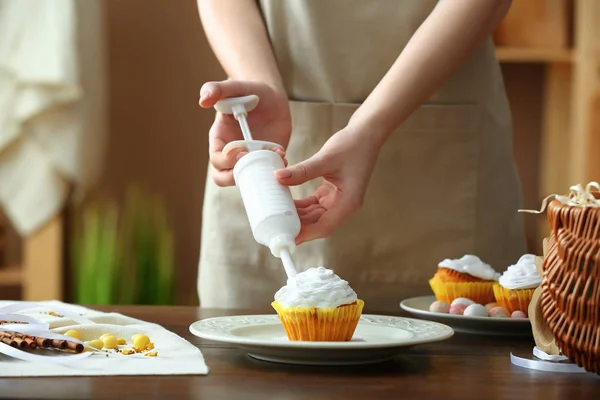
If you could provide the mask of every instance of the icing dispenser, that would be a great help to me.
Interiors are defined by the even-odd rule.
[[[244,139],[228,143],[223,150],[224,155],[236,148],[246,148],[249,152],[238,160],[233,170],[235,182],[239,189],[254,238],[259,243],[269,248],[273,256],[281,259],[288,278],[295,276],[296,272],[292,256],[296,248],[295,239],[300,231],[300,220],[289,188],[279,183],[275,176],[275,171],[284,168],[283,159],[270,149],[282,146],[272,142],[253,140],[247,120],[247,114],[258,106],[259,98],[253,95],[243,97],[227,98],[216,103],[214,107],[220,113],[233,115],[238,122]]]

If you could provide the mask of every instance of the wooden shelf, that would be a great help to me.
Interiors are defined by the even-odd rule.
[[[64,278],[63,267],[63,214],[58,214],[43,226],[23,240],[20,260],[13,261],[9,260],[7,265],[0,266],[0,289],[8,287],[20,287],[21,299],[26,301],[63,300],[63,282]]]
[[[498,47],[496,50],[496,55],[500,62],[530,63],[572,63],[575,59],[573,51],[569,49],[550,49],[538,48],[512,47]]]
[[[10,266],[8,267],[0,267],[0,287],[5,286],[20,286],[22,283],[22,274],[20,266]]]

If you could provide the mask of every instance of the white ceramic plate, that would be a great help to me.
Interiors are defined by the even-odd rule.
[[[366,364],[390,360],[409,346],[446,340],[452,336],[454,332],[450,327],[438,323],[407,318],[375,315],[363,315],[358,324],[353,339],[347,342],[311,342],[289,341],[277,314],[268,315],[234,316],[205,319],[196,322],[190,326],[190,332],[201,338],[233,344],[246,351],[251,357],[266,361],[294,364],[315,365],[343,365]]]
[[[436,300],[434,296],[423,296],[404,300],[400,304],[401,308],[414,316],[448,325],[458,332],[477,334],[512,336],[532,336],[531,324],[529,319],[519,318],[474,317],[433,312],[429,311],[429,306]]]

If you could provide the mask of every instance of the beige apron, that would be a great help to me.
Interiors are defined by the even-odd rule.
[[[521,204],[520,185],[513,156],[511,117],[499,66],[495,58],[492,41],[488,40],[454,76],[392,135],[383,148],[374,171],[362,210],[350,218],[328,238],[298,246],[295,258],[299,270],[321,265],[332,269],[349,282],[365,302],[365,310],[396,311],[402,298],[431,293],[427,281],[435,272],[438,262],[447,257],[459,257],[467,253],[475,254],[501,271],[525,252],[523,224],[517,210]],[[436,5],[436,0],[387,0],[374,2],[362,0],[310,0],[300,1],[260,0],[260,5],[290,100],[294,128],[287,153],[291,164],[313,156],[331,135],[345,126],[352,114],[384,75],[416,30]],[[275,292],[287,281],[280,260],[272,257],[268,249],[254,242],[237,187],[218,188],[209,177],[206,184],[198,287],[201,307],[268,308]],[[321,180],[316,180],[292,190],[296,199],[311,195]]]

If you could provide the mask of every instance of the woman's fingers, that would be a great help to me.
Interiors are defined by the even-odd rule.
[[[221,151],[218,151],[209,153],[209,158],[212,165],[216,170],[228,170],[232,169],[235,164],[235,159],[224,155]]]
[[[238,160],[249,152],[243,149],[235,149],[225,155],[222,151],[213,151],[209,153],[209,158],[212,165],[218,170],[229,170],[233,168]]]
[[[305,242],[317,239],[328,237],[345,219],[356,211],[353,203],[350,199],[336,197],[332,205],[327,209],[320,204],[308,204],[309,201],[315,201],[310,198],[302,200],[305,206],[298,210],[301,223],[301,230],[299,234],[296,238],[296,244],[298,245]]]
[[[296,238],[296,244],[299,245],[299,244],[317,239],[328,237],[333,231],[343,220],[335,210],[329,210],[321,209],[324,211],[320,214],[315,210],[314,214],[310,214],[301,218],[301,222],[302,226],[299,234]]]
[[[256,82],[229,80],[218,82],[208,82],[203,85],[200,90],[200,94],[199,105],[204,108],[209,108],[214,106],[219,100],[232,97],[239,97],[254,94],[259,95],[263,93],[266,85],[262,83]]]
[[[301,216],[308,214],[317,209],[326,209],[320,204],[312,204],[308,206],[301,208],[297,208],[298,215]]]
[[[222,152],[227,142],[227,135],[223,134],[224,130],[222,125],[223,121],[218,118],[211,127],[209,134],[209,156],[211,164],[218,170],[225,170],[232,169],[236,162],[241,156],[238,154],[246,149],[242,148],[235,148],[226,154]]]
[[[233,175],[233,170],[220,170],[212,169],[211,176],[216,185],[223,187],[235,185],[235,181]]]
[[[288,162],[286,158],[286,152],[284,148],[282,147],[275,147],[271,149],[273,151],[277,154],[282,158],[284,163],[284,167],[286,167],[288,166]]]
[[[209,108],[214,106],[219,100],[230,97],[244,96],[248,94],[248,87],[245,81],[222,81],[220,82],[208,82],[203,85],[200,90],[200,94],[199,105],[204,108]]]
[[[328,211],[321,207],[319,208],[315,208],[306,213],[299,215],[300,220],[302,225],[309,225],[317,223],[322,216]]]
[[[315,155],[309,159],[292,166],[276,171],[276,176],[279,182],[287,186],[295,186],[300,185],[306,182],[324,175],[326,166],[325,165],[321,158]]]
[[[209,156],[210,162],[214,169],[213,178],[219,186],[227,186],[234,185],[233,174],[233,169],[236,163],[249,152],[243,148],[238,148],[232,150],[225,155],[222,151],[219,150],[210,152]],[[287,165],[287,161],[284,157],[284,165]]]
[[[299,200],[295,200],[295,205],[297,209],[304,208],[314,204],[319,204],[319,202],[316,196],[312,196],[307,198]]]
[[[216,147],[218,150],[211,149],[209,154],[209,158],[211,163],[215,169],[220,171],[233,169],[236,163],[244,156],[249,152],[244,148],[235,148],[230,151],[226,154],[222,152],[223,145],[221,147],[219,142]],[[285,154],[284,150],[279,149],[275,151],[278,155],[282,156],[284,164],[287,166],[288,161],[284,158]]]

